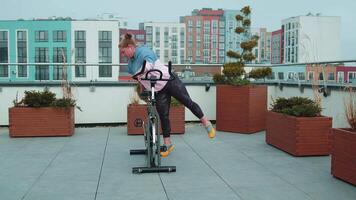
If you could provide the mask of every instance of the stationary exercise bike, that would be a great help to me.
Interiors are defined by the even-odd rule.
[[[140,79],[150,81],[151,91],[147,93],[143,93],[142,96],[146,96],[148,99],[148,106],[147,110],[148,120],[144,124],[144,135],[145,149],[138,149],[130,150],[130,155],[146,155],[146,160],[147,162],[145,167],[133,167],[131,172],[136,174],[140,173],[145,173],[168,172],[176,172],[176,166],[161,166],[161,159],[160,152],[164,150],[165,146],[160,146],[160,137],[159,132],[160,126],[159,117],[156,108],[155,90],[154,88],[157,81],[170,81],[175,79],[171,72],[171,63],[169,60],[168,67],[170,78],[168,79],[162,79],[163,74],[161,70],[155,69],[151,69],[145,72],[146,61],[144,61],[143,66],[140,72],[132,77],[136,80],[138,76],[142,76],[146,72],[145,77]],[[159,76],[158,77],[152,74],[152,72],[158,72]]]

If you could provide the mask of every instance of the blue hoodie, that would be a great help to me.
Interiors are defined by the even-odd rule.
[[[146,46],[138,46],[140,47],[136,47],[134,56],[128,61],[128,70],[129,74],[134,75],[140,71],[144,60],[151,63],[155,63],[157,59],[157,57],[153,51],[149,48]]]

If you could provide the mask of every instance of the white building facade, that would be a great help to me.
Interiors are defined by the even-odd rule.
[[[302,63],[309,62],[332,61],[340,60],[341,56],[341,48],[340,50],[341,42],[340,36],[341,28],[341,17],[324,16],[308,14],[307,16],[302,16],[292,17],[281,21],[284,28],[284,45],[285,49],[284,54],[285,63]]]
[[[119,74],[119,67],[110,65],[111,64],[119,64],[119,53],[118,44],[120,39],[118,30],[117,21],[113,20],[85,20],[81,21],[72,21],[71,35],[72,35],[71,43],[72,49],[72,63],[100,64],[92,66],[78,65],[72,67],[73,81],[117,81]]]
[[[255,61],[252,62],[256,63],[271,63],[271,52],[272,46],[271,48],[272,42],[272,34],[271,32],[267,32],[267,29],[265,28],[253,28],[252,30],[251,28],[252,35],[255,35],[259,37],[258,44],[252,51],[252,52],[256,57]]]
[[[170,61],[174,64],[183,64],[186,59],[186,50],[185,46],[186,30],[184,23],[168,22],[147,22],[143,23],[140,23],[140,29],[144,29],[146,32],[146,45],[152,49],[156,53],[158,57],[162,62],[166,64]]]

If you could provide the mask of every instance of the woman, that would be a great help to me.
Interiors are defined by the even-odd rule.
[[[161,152],[161,157],[167,157],[174,148],[171,142],[170,135],[171,127],[169,117],[169,112],[171,97],[172,96],[182,103],[185,107],[189,108],[194,115],[199,118],[206,129],[209,138],[215,138],[215,130],[211,123],[203,113],[198,104],[192,101],[184,85],[175,74],[175,79],[171,81],[158,81],[154,88],[156,92],[156,106],[160,119],[163,133],[164,145],[166,146],[165,150]],[[123,37],[119,44],[120,52],[129,59],[128,64],[128,71],[132,76],[140,72],[145,59],[147,62],[146,67],[150,67],[154,66],[155,69],[160,69],[163,73],[163,78],[168,79],[170,76],[168,71],[168,67],[164,66],[157,58],[154,52],[149,48],[145,46],[137,46],[135,41],[130,33],[126,33]],[[138,81],[148,90],[151,90],[149,81],[142,81],[139,77]]]

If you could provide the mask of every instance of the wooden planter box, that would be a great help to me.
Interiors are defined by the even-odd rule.
[[[217,130],[222,131],[233,132],[240,133],[249,134],[265,130],[265,116],[267,109],[267,86],[261,85],[238,86],[222,85],[217,85],[216,104],[216,126]]]
[[[330,154],[331,146],[331,136],[332,118],[328,117],[297,117],[286,115],[279,113],[268,111],[266,117],[266,142],[269,144],[274,146],[295,156],[305,156],[328,155]]]
[[[353,132],[347,129],[333,129],[333,142],[332,155],[331,172],[334,176],[352,184],[356,186],[356,132]]]
[[[146,124],[147,118],[147,105],[129,105],[127,111],[127,131],[128,135],[143,135],[144,131],[143,122],[145,122]],[[170,109],[170,114],[169,116],[171,124],[171,134],[184,134],[185,132],[185,107],[183,106],[171,106]]]
[[[74,134],[74,108],[54,108],[50,107],[40,108],[18,107],[9,108],[9,127],[10,137],[26,137],[49,136],[70,136]]]

